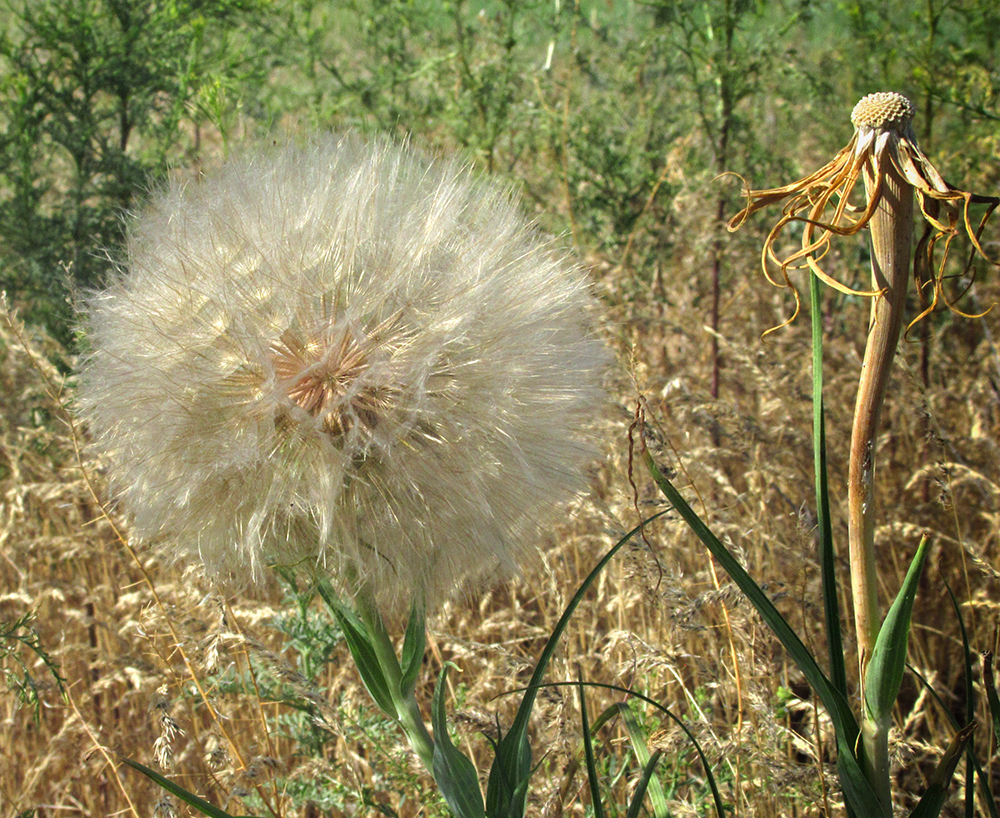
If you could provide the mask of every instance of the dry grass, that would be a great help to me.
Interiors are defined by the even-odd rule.
[[[53,343],[0,317],[0,621],[34,611],[37,634],[67,681],[66,699],[42,664],[25,652],[41,704],[37,714],[11,694],[0,697],[0,816],[185,814],[156,787],[116,761],[122,755],[169,772],[178,783],[237,813],[270,809],[282,817],[375,814],[364,798],[408,816],[441,814],[429,782],[370,707],[341,643],[325,665],[288,641],[273,624],[289,607],[277,587],[256,599],[224,599],[196,572],[130,551],[89,491],[65,410],[72,388],[55,366],[68,364]],[[448,607],[432,624],[422,701],[427,701],[443,660],[455,661],[463,671],[451,677],[457,732],[483,772],[491,755],[483,735],[509,723],[517,696],[503,695],[528,680],[533,661],[580,580],[621,533],[662,506],[652,486],[638,473],[635,499],[628,481],[628,428],[638,393],[647,401],[658,460],[671,468],[720,537],[730,544],[825,663],[813,523],[808,324],[800,322],[760,342],[759,336],[786,316],[790,301],[757,280],[754,249],[728,260],[733,286],[724,314],[722,399],[708,397],[708,336],[701,324],[703,284],[681,272],[697,263],[691,247],[648,286],[603,259],[591,259],[609,307],[609,336],[631,369],[618,383],[619,413],[606,421],[608,460],[594,469],[592,500],[571,511],[518,583]],[[704,551],[680,522],[667,517],[615,561],[579,609],[549,675],[554,680],[585,679],[628,686],[659,700],[687,723],[701,742],[736,816],[840,815],[830,731],[798,673],[726,577],[715,573]],[[996,650],[1000,511],[1000,353],[995,316],[973,324],[947,317],[933,322],[930,385],[922,384],[919,345],[907,344],[900,354],[881,437],[878,540],[884,604],[897,588],[921,532],[932,536],[933,554],[918,596],[910,660],[955,715],[964,707],[961,644],[944,583],[957,593],[974,650]],[[531,816],[586,815],[588,806],[575,691],[559,687],[541,696],[532,736],[539,766],[529,806]],[[839,297],[828,305],[827,382],[830,464],[837,543],[846,545],[846,453],[867,308]],[[908,675],[897,711],[896,777],[902,792],[918,794],[951,732],[946,714]],[[677,726],[650,718],[674,815],[704,815],[710,809],[703,771]],[[272,695],[277,691],[312,711],[327,738],[322,755],[309,757],[288,735],[296,709]],[[610,802],[624,804],[635,777],[606,766]],[[628,758],[620,725],[602,731],[602,758]],[[342,807],[320,810],[294,791],[338,791]],[[988,757],[992,741],[980,706],[979,757]],[[587,701],[593,716],[616,698],[594,690]],[[978,290],[983,304],[998,296],[996,284]],[[84,463],[100,492],[100,473]]]

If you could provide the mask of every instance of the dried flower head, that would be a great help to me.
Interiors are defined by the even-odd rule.
[[[796,300],[795,318],[799,310],[799,297],[787,271],[805,266],[824,282],[842,293],[873,297],[883,290],[854,290],[826,272],[819,262],[828,251],[832,235],[853,235],[865,228],[876,214],[884,194],[884,181],[890,166],[915,193],[928,227],[919,243],[914,268],[917,290],[925,307],[915,321],[934,310],[942,299],[950,309],[961,314],[943,288],[948,251],[963,226],[976,252],[989,260],[980,242],[981,232],[1000,199],[975,194],[950,186],[919,147],[912,128],[913,104],[905,97],[895,92],[878,92],[860,99],[852,112],[851,121],[855,129],[850,142],[828,163],[805,178],[779,188],[747,191],[748,205],[729,221],[729,231],[737,230],[752,213],[788,198],[781,215],[769,233],[762,250],[762,268],[771,283],[792,289]],[[784,227],[795,220],[804,224],[801,249],[783,258],[778,257],[773,246]],[[863,206],[851,204],[852,192],[866,173],[872,185]],[[972,227],[972,204],[988,205],[977,227]],[[782,279],[776,282],[768,269],[768,259],[778,266]],[[935,247],[944,239],[944,252],[936,265],[934,261]],[[973,258],[971,254],[964,273],[971,268]]]
[[[508,571],[553,505],[582,489],[582,468],[595,451],[584,430],[601,399],[606,350],[587,328],[591,300],[583,271],[559,257],[522,218],[506,193],[450,163],[431,162],[402,146],[333,137],[231,160],[214,178],[165,190],[130,228],[126,260],[108,288],[87,303],[88,354],[82,364],[79,402],[97,445],[109,459],[112,485],[141,540],[170,543],[175,555],[198,554],[210,572],[240,581],[258,577],[267,563],[326,569],[348,593],[366,593],[389,605],[420,595],[432,606],[461,584]]]

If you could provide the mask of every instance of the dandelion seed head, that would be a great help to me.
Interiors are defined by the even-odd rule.
[[[264,565],[276,563],[332,574],[349,594],[364,588],[387,606],[420,594],[432,607],[459,587],[509,573],[554,506],[583,489],[583,468],[596,449],[585,429],[603,401],[601,382],[608,354],[587,323],[591,302],[584,273],[554,251],[522,217],[506,191],[451,163],[430,161],[401,145],[331,137],[238,158],[199,183],[170,185],[130,226],[125,260],[106,290],[91,297],[85,310],[90,351],[81,366],[79,403],[97,447],[108,459],[111,486],[141,540],[164,544],[175,557],[198,556],[212,575],[239,583],[260,579]]]

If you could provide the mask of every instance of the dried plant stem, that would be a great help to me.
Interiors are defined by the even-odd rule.
[[[869,331],[856,403],[851,443],[848,490],[850,559],[855,625],[862,672],[872,654],[880,624],[877,596],[877,565],[874,547],[874,465],[880,416],[903,320],[909,274],[913,228],[913,189],[891,162],[886,162],[882,172],[880,199],[870,223],[872,250],[872,289],[881,293],[873,299]],[[866,716],[863,720],[864,757],[870,781],[875,788],[886,814],[892,814],[888,761],[888,725],[874,722]],[[868,196],[879,195],[876,169],[870,161],[865,168],[865,184]]]

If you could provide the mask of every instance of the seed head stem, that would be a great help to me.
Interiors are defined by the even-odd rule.
[[[913,229],[913,188],[888,161],[882,175],[880,202],[870,222],[872,253],[872,289],[881,293],[873,299],[868,336],[857,396],[852,433],[848,485],[850,555],[856,630],[861,654],[870,658],[880,624],[877,601],[877,577],[874,553],[874,461],[880,417],[903,320],[909,275]],[[866,191],[870,197],[878,185],[871,166],[865,168]]]
[[[434,743],[424,722],[413,691],[404,694],[401,688],[401,670],[393,645],[381,616],[376,607],[367,600],[372,597],[363,597],[358,612],[360,617],[367,627],[379,665],[386,678],[396,711],[396,717],[412,748],[432,775],[434,771],[433,763]]]
[[[863,171],[867,197],[879,196],[879,202],[869,224],[872,249],[872,289],[881,293],[872,300],[869,330],[857,395],[851,441],[848,490],[850,564],[855,623],[862,677],[873,650],[881,622],[877,597],[877,567],[874,544],[874,468],[880,417],[903,321],[909,276],[913,230],[913,188],[890,161],[879,173],[870,160]],[[885,814],[890,816],[892,808],[888,751],[888,724],[878,723],[866,716],[862,721],[865,766]]]

